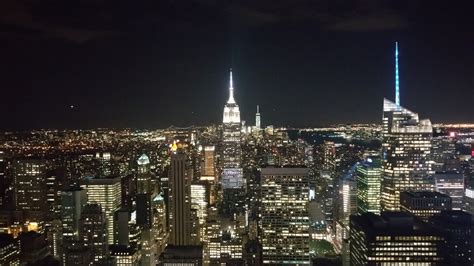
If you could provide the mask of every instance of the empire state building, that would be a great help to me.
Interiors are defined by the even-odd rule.
[[[223,171],[221,179],[223,188],[239,188],[244,185],[241,163],[241,124],[239,107],[234,98],[234,92],[232,76],[232,70],[230,73],[229,98],[224,108],[223,117],[223,133],[222,137],[223,155]]]

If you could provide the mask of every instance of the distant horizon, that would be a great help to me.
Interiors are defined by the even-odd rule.
[[[172,128],[182,129],[193,128],[202,128],[222,125],[220,124],[209,124],[207,125],[197,125],[181,126],[171,125],[167,127],[157,128],[149,128],[127,127],[103,127],[81,128],[35,128],[29,129],[7,130],[0,130],[0,133],[18,133],[22,132],[45,131],[73,131],[80,130],[78,131],[101,130],[130,130],[145,131],[164,130]],[[339,123],[323,125],[306,126],[274,125],[268,125],[262,126],[262,130],[269,126],[273,126],[275,128],[306,129],[317,128],[327,128],[346,125],[375,125],[382,126],[382,123],[370,122],[353,122],[351,123]],[[474,122],[438,122],[434,123],[431,121],[434,128],[438,126],[450,127],[467,128],[474,128]]]

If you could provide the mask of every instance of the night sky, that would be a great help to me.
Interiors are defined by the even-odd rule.
[[[93,128],[98,127],[151,129],[171,126],[205,125],[221,123],[223,107],[228,96],[228,69],[233,68],[236,99],[240,107],[242,119],[254,124],[255,105],[260,104],[263,125],[317,126],[338,123],[381,122],[383,96],[394,100],[394,41],[400,41],[400,61],[401,104],[433,122],[474,122],[474,23],[473,8],[468,1],[372,0],[349,1],[335,0],[244,0],[240,1],[212,0],[139,1],[111,0],[0,0],[0,130],[13,130],[48,128]]]

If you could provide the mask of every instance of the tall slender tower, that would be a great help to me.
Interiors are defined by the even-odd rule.
[[[401,106],[400,107],[398,73],[398,44],[396,44],[395,56],[396,58],[395,103],[385,99],[383,103],[383,131],[382,154],[382,164],[383,170],[381,186],[381,204],[382,210],[393,211],[399,210],[400,202],[399,196],[401,191],[434,190],[434,185],[432,179],[432,162],[430,158],[431,150],[432,126],[429,119],[420,120],[417,114]]]
[[[244,185],[241,163],[241,124],[239,107],[234,98],[234,92],[232,74],[232,69],[230,72],[229,98],[224,108],[223,119],[223,133],[222,137],[223,157],[223,171],[221,180],[223,188],[239,188]]]
[[[178,151],[171,154],[171,159],[169,173],[169,213],[170,239],[169,244],[179,246],[191,244],[191,205],[191,194],[190,187],[191,189],[192,172],[187,163],[185,154]]]
[[[398,48],[398,42],[395,42],[395,95],[395,100],[396,106],[400,106],[400,101],[399,84],[399,74],[398,57],[399,53]]]
[[[261,129],[261,118],[259,110],[259,105],[257,105],[256,120],[256,127],[257,129]]]

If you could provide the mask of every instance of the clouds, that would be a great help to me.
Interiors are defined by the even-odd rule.
[[[119,34],[119,32],[99,29],[95,30],[86,29],[78,27],[73,27],[66,25],[63,21],[47,22],[42,14],[38,14],[35,10],[40,4],[40,1],[3,0],[4,1],[0,1],[0,21],[3,26],[8,26],[8,30],[3,33],[8,37],[34,34],[46,37],[52,37],[74,42],[79,43],[83,43],[92,40]]]
[[[374,15],[376,16],[368,17],[363,16],[357,17],[353,17],[346,19],[342,19],[336,22],[327,24],[324,28],[328,30],[339,31],[363,32],[372,31],[398,30],[408,26],[407,21],[401,17],[396,15],[390,15],[386,16]]]

